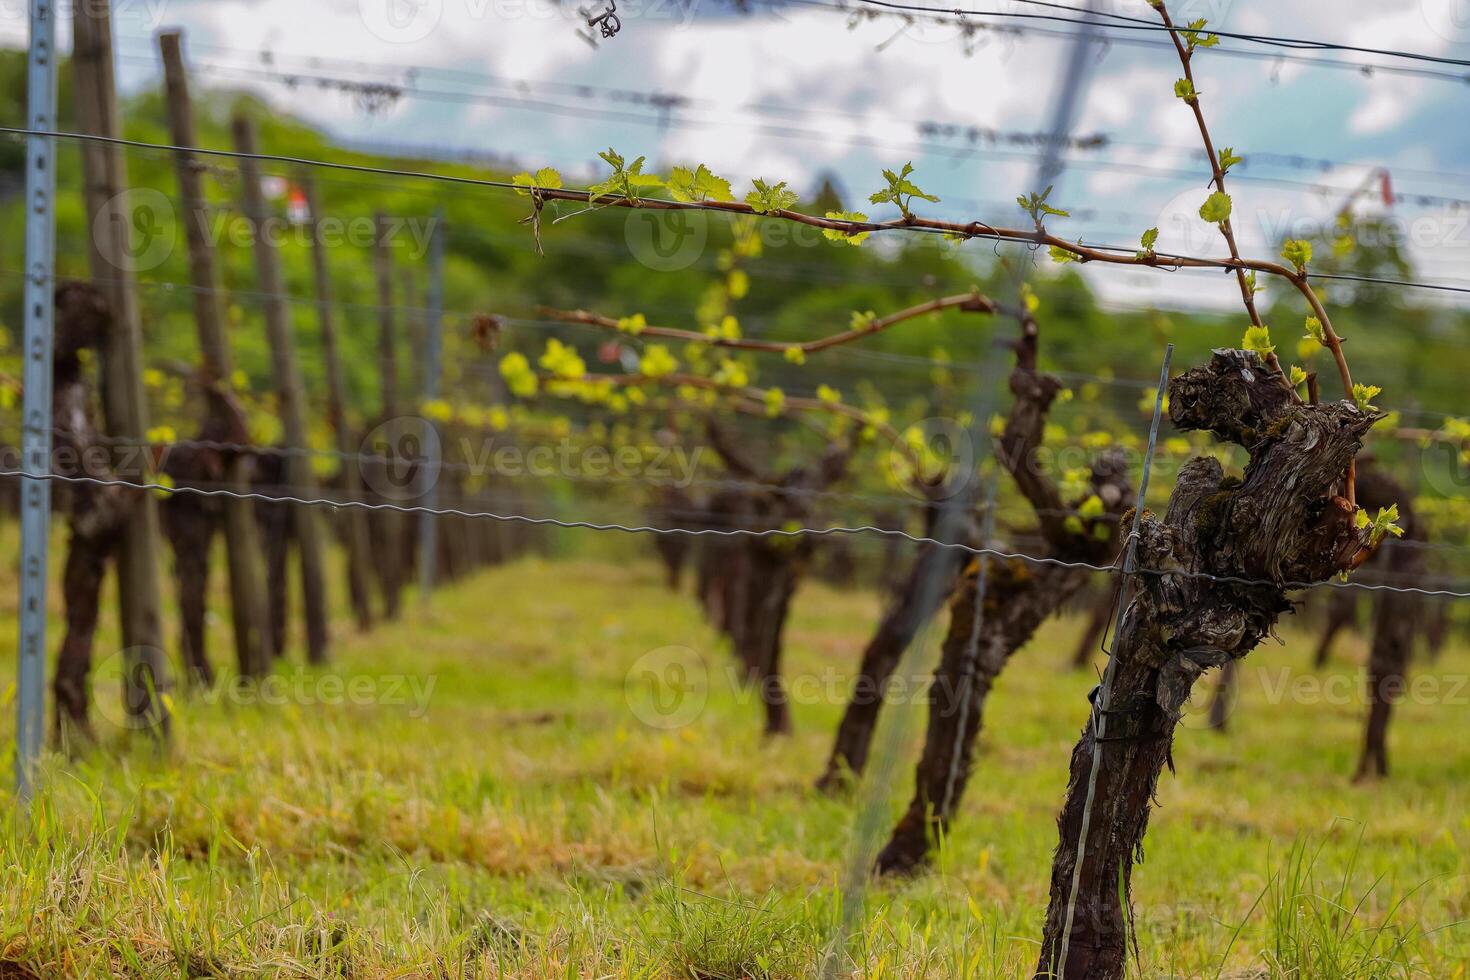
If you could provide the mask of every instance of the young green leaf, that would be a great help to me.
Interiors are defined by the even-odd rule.
[[[870,203],[877,204],[891,203],[897,206],[905,217],[912,217],[911,204],[913,199],[917,198],[933,203],[938,203],[940,199],[936,196],[926,193],[908,178],[914,171],[913,163],[907,162],[898,173],[886,169],[882,171],[887,187],[870,195]]]
[[[1311,339],[1320,345],[1325,346],[1327,342],[1324,329],[1320,320],[1314,316],[1308,316],[1305,320],[1305,326],[1306,332],[1305,339]]]
[[[1199,210],[1200,217],[1210,223],[1221,224],[1229,219],[1232,211],[1232,204],[1230,196],[1220,191],[1212,192]]]
[[[630,202],[639,201],[645,192],[664,186],[664,180],[656,174],[645,174],[641,171],[646,158],[640,156],[630,165],[626,165],[623,157],[611,149],[598,155],[613,168],[613,173],[605,180],[588,187],[588,201],[592,202],[603,196],[620,195]]]
[[[1219,42],[1219,38],[1213,34],[1207,34],[1202,31],[1208,22],[1202,18],[1191,22],[1179,32],[1185,39],[1187,47],[1191,51],[1197,48],[1206,48],[1216,46]]]
[[[1146,252],[1153,252],[1156,243],[1159,235],[1159,229],[1155,226],[1145,231],[1141,237],[1141,241],[1142,249]]]
[[[823,229],[824,238],[834,241],[844,241],[853,246],[860,246],[869,236],[870,232],[851,232],[839,229]],[[825,216],[828,220],[841,221],[865,222],[869,219],[865,213],[853,211],[826,211]]]
[[[763,214],[773,213],[791,208],[798,202],[800,196],[788,189],[785,181],[770,184],[759,178],[753,180],[754,190],[746,195],[745,201],[756,213]]]
[[[1306,240],[1288,239],[1283,245],[1281,252],[1282,257],[1292,264],[1299,273],[1303,273],[1311,260],[1313,252],[1311,242]]]
[[[1378,386],[1355,383],[1353,387],[1353,398],[1360,411],[1367,412],[1376,412],[1377,408],[1370,402],[1382,392],[1382,388]]]
[[[682,167],[673,167],[668,185],[671,196],[677,201],[688,203],[707,201],[733,201],[733,195],[730,182],[714,174],[703,164],[699,164],[693,171]]]
[[[1221,172],[1228,172],[1232,166],[1243,162],[1244,158],[1235,154],[1232,148],[1227,147],[1219,149],[1217,155]]]
[[[1175,96],[1188,102],[1197,98],[1197,93],[1192,82],[1188,79],[1184,78],[1179,78],[1174,84],[1174,92]]]
[[[1246,329],[1242,343],[1242,348],[1259,354],[1264,360],[1276,351],[1271,339],[1269,328],[1264,325],[1258,326],[1252,325]]]
[[[516,193],[523,196],[529,196],[533,189],[560,189],[563,185],[562,177],[558,171],[553,168],[547,167],[538,170],[534,173],[524,172],[515,175],[512,179],[517,188]]]

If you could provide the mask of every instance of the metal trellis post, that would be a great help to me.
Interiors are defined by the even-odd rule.
[[[441,333],[444,298],[444,270],[445,260],[444,215],[441,209],[434,214],[430,243],[428,287],[422,386],[424,400],[428,402],[438,398],[441,368]],[[425,508],[420,518],[419,556],[420,600],[427,605],[436,575],[438,536],[436,518],[432,511],[437,509],[437,485],[442,469],[443,448],[442,439],[437,433],[424,440],[425,457],[421,471],[424,490],[420,504]]]
[[[24,286],[24,334],[22,470],[27,477],[43,477],[50,472],[54,309],[52,286],[54,270],[56,177],[53,139],[34,135],[27,138],[26,208],[26,276]],[[16,773],[18,799],[28,803],[33,793],[34,770],[42,745],[44,718],[50,483],[43,479],[22,479],[22,543],[18,661]],[[57,102],[57,76],[54,56],[55,20],[54,0],[31,0],[27,124],[34,132],[54,131]]]

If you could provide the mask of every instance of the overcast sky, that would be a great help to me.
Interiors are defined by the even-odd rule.
[[[1033,148],[971,143],[962,135],[920,135],[922,122],[1024,133],[1043,132],[1075,29],[1064,24],[1006,19],[967,38],[956,25],[870,18],[822,6],[757,7],[743,16],[708,0],[622,0],[622,32],[594,47],[578,35],[583,17],[548,0],[116,0],[119,61],[127,89],[157,83],[152,35],[159,26],[183,26],[198,85],[246,87],[348,140],[496,153],[530,166],[554,165],[574,180],[593,174],[597,151],[611,145],[630,157],[645,153],[657,166],[702,161],[745,192],[752,177],[778,178],[807,191],[821,174],[835,174],[852,207],[878,186],[878,170],[913,159],[921,185],[944,199],[928,213],[1014,224],[1021,220],[1013,199],[1033,182]],[[1403,75],[1240,57],[1214,49],[1196,57],[1196,78],[1215,140],[1248,158],[1233,189],[1238,234],[1247,253],[1263,254],[1283,230],[1328,219],[1377,166],[1388,167],[1395,192],[1470,200],[1470,70],[1346,53],[1313,54],[1333,61],[1436,68],[1460,80]],[[1206,192],[1193,116],[1171,91],[1180,69],[1170,48],[1112,42],[1095,48],[1074,135],[1108,137],[1105,149],[1071,152],[1054,198],[1080,213],[1052,230],[1094,242],[1132,244],[1146,227],[1160,227],[1159,249],[1216,255],[1220,242],[1194,215]],[[1470,58],[1470,0],[1319,1],[1195,0],[1172,8],[1176,21],[1205,17],[1218,28]],[[1470,207],[1400,201],[1394,208],[1424,278],[1470,283]],[[409,94],[377,113],[364,112],[357,98],[304,84],[292,90],[269,72],[407,84]],[[1105,297],[1129,305],[1180,293],[1178,280],[1161,273],[1091,273]],[[1229,305],[1239,298],[1221,276],[1192,279],[1194,303]],[[24,0],[0,0],[0,29],[13,44],[25,39]],[[636,93],[687,98],[661,126],[657,107],[633,100]],[[1106,0],[1109,12],[1152,18],[1144,0]],[[974,0],[974,9],[1050,13],[1012,0]],[[1329,168],[1287,165],[1289,155],[1334,161]],[[1358,209],[1383,209],[1377,181]],[[1262,51],[1246,43],[1225,40],[1220,48]],[[1131,34],[1132,40],[1161,41],[1162,34]]]

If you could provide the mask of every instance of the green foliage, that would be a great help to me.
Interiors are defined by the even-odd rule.
[[[882,174],[888,186],[881,190],[870,195],[870,203],[877,204],[891,203],[897,206],[905,217],[912,217],[911,202],[915,198],[938,204],[939,198],[923,191],[908,178],[914,171],[913,163],[907,162],[898,173],[884,168]]]
[[[517,174],[512,178],[512,182],[519,188],[525,188],[516,192],[524,196],[529,195],[536,189],[544,190],[559,189],[563,187],[563,181],[559,172],[555,168],[544,167],[534,173],[524,172]]]
[[[1313,251],[1311,242],[1306,240],[1290,239],[1282,245],[1281,254],[1284,259],[1295,267],[1298,273],[1304,272],[1307,266],[1311,262]]]
[[[1217,46],[1220,40],[1216,35],[1203,33],[1207,22],[1204,18],[1191,21],[1185,28],[1180,29],[1179,33],[1185,40],[1188,50],[1192,51],[1198,48],[1207,48]]]
[[[823,229],[823,236],[829,240],[838,241],[844,241],[853,246],[860,246],[869,236],[871,232],[853,232],[837,229]],[[855,211],[827,211],[824,216],[830,220],[862,222],[868,221],[868,215],[864,213]]]
[[[1173,90],[1176,97],[1184,100],[1190,102],[1197,98],[1197,93],[1192,82],[1186,78],[1180,78],[1174,83]]]
[[[637,202],[648,192],[665,186],[663,179],[655,174],[643,174],[642,169],[646,158],[641,156],[634,160],[631,165],[625,165],[625,158],[610,148],[598,155],[613,168],[613,172],[606,180],[593,184],[588,190],[589,202],[608,195],[621,196],[629,202]]]
[[[1367,412],[1374,412],[1378,411],[1377,407],[1370,402],[1383,392],[1379,386],[1356,383],[1353,386],[1353,398],[1360,411]]]
[[[797,204],[799,197],[795,192],[788,189],[785,180],[772,184],[756,177],[753,181],[754,190],[746,195],[745,202],[758,214],[768,214],[790,209]]]
[[[1368,547],[1376,547],[1386,535],[1402,537],[1405,530],[1397,523],[1401,517],[1396,503],[1386,508],[1380,508],[1377,514],[1370,519],[1366,510],[1361,508],[1356,512],[1355,521],[1357,528],[1368,531]]]
[[[1224,192],[1216,191],[1210,194],[1199,210],[1200,217],[1206,221],[1217,224],[1222,224],[1230,219],[1232,211],[1232,202],[1230,196]]]
[[[574,347],[564,344],[556,338],[550,338],[538,362],[541,367],[560,379],[575,380],[583,378],[586,374],[586,365]]]
[[[661,378],[677,372],[679,365],[677,359],[673,356],[665,345],[657,344],[650,344],[640,358],[639,371],[643,376],[650,378]]]
[[[1242,343],[1242,349],[1257,352],[1264,360],[1275,353],[1276,348],[1272,342],[1269,327],[1264,324],[1260,326],[1251,325],[1246,329]]]
[[[703,164],[699,164],[693,171],[683,167],[673,167],[667,186],[672,197],[677,201],[688,203],[708,201],[733,201],[732,187],[728,181],[714,174]]]
[[[1049,248],[1049,254],[1053,261],[1059,264],[1073,263],[1078,261],[1077,255],[1065,248],[1054,245]]]
[[[1235,165],[1243,162],[1244,158],[1235,154],[1232,148],[1225,147],[1218,150],[1217,155],[1220,171],[1227,173]]]
[[[1054,189],[1054,185],[1050,185],[1039,194],[1034,192],[1028,195],[1021,195],[1016,198],[1018,205],[1029,214],[1038,228],[1042,225],[1045,216],[1070,217],[1069,212],[1058,208],[1048,203],[1048,199]]]
[[[1141,249],[1143,253],[1152,253],[1159,236],[1159,229],[1156,227],[1151,227],[1142,234],[1140,241],[1141,245]]]
[[[1308,339],[1313,341],[1322,346],[1326,346],[1327,342],[1324,328],[1320,320],[1314,316],[1307,316],[1305,319],[1305,327],[1306,333],[1304,339]]]

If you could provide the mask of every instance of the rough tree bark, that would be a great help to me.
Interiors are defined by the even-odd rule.
[[[102,582],[108,560],[115,555],[130,508],[138,497],[123,487],[78,483],[69,485],[68,517],[70,532],[63,582],[65,630],[58,652],[53,688],[55,707],[53,730],[57,743],[65,747],[76,739],[95,741],[95,733],[89,721],[89,681]],[[111,466],[109,449],[99,438],[92,411],[93,395],[82,366],[80,351],[96,349],[112,327],[109,307],[98,291],[87,285],[65,282],[56,289],[55,351],[53,371],[54,471],[61,475],[111,481],[117,478]]]
[[[1355,782],[1388,776],[1387,732],[1394,704],[1402,697],[1407,681],[1407,671],[1419,625],[1422,602],[1416,594],[1392,591],[1376,592],[1373,604],[1373,634],[1367,670],[1368,710],[1362,751],[1355,775]],[[1415,545],[1424,540],[1422,530],[1409,503],[1410,497],[1404,487],[1379,469],[1363,467],[1358,471],[1358,502],[1371,513],[1397,503],[1404,535],[1401,540],[1386,539],[1377,560],[1384,574],[1385,583],[1397,587],[1415,587],[1423,573],[1423,551]]]
[[[318,324],[322,345],[322,355],[327,391],[327,417],[334,434],[341,461],[342,488],[349,500],[361,500],[363,476],[360,467],[352,458],[359,448],[346,421],[346,384],[339,350],[333,292],[325,245],[321,240],[319,203],[311,175],[303,169],[296,177],[307,203]],[[345,542],[348,589],[358,628],[361,632],[370,629],[374,621],[371,598],[371,541],[367,513],[359,508],[350,508],[340,514]]]
[[[973,753],[990,691],[1011,657],[1033,637],[1037,628],[1085,586],[1094,573],[1086,568],[1013,559],[1001,561],[981,556],[971,564],[951,602],[951,620],[929,694],[928,724],[911,803],[876,862],[879,873],[906,873],[922,865],[935,841],[946,832],[966,787],[973,765]],[[1102,502],[1104,513],[1091,521],[1069,522],[1079,501],[1069,508],[1060,490],[1036,462],[1049,409],[1063,386],[1057,379],[1037,372],[1037,327],[1028,320],[1017,346],[1017,364],[1009,379],[1014,402],[998,447],[998,457],[1035,512],[1047,556],[1068,563],[1107,565],[1115,554],[1117,518],[1133,505],[1134,495],[1122,453],[1106,453],[1093,462],[1090,491]],[[980,588],[981,562],[986,563],[983,597]]]
[[[285,442],[292,454],[283,458],[285,482],[291,489],[291,494],[310,498],[316,495],[317,483],[310,459],[305,454],[309,446],[306,417],[306,390],[297,356],[290,314],[285,301],[285,287],[274,237],[269,234],[270,212],[263,195],[258,162],[252,158],[257,149],[255,124],[251,118],[240,113],[231,122],[236,149],[247,156],[240,158],[241,209],[254,232],[254,248],[263,308]],[[308,662],[323,663],[328,659],[329,627],[325,581],[325,548],[315,510],[306,504],[289,507],[292,534],[297,542]]]
[[[781,672],[784,630],[793,595],[810,562],[817,542],[811,535],[759,537],[746,535],[722,539],[732,550],[724,554],[734,571],[721,573],[721,623],[748,678],[757,691],[765,710],[765,733],[769,736],[788,734],[792,728],[788,700]],[[781,474],[769,474],[747,457],[724,430],[711,420],[707,428],[712,446],[735,477],[764,486],[733,492],[742,495],[732,508],[748,521],[741,526],[758,531],[805,523],[810,519],[812,492],[825,490],[845,475],[852,449],[844,443],[832,443],[812,465],[795,467]]]
[[[926,544],[920,545],[906,579],[885,612],[863,652],[861,663],[823,775],[816,786],[822,792],[837,792],[850,785],[865,767],[889,682],[918,631],[940,610],[963,566],[959,551]],[[932,536],[937,510],[932,504],[926,508],[924,536]],[[925,588],[937,576],[945,584],[939,588]]]
[[[262,554],[250,500],[233,497],[222,500],[175,494],[162,507],[165,530],[174,544],[177,583],[185,619],[185,657],[195,680],[213,679],[204,645],[203,608],[209,546],[218,514],[226,537],[232,618],[238,669],[242,676],[260,675],[268,668],[266,608]],[[174,154],[183,207],[201,357],[200,376],[208,410],[199,440],[243,444],[250,441],[240,408],[232,393],[233,358],[220,309],[220,298],[201,163],[191,151]],[[165,31],[157,37],[164,68],[171,141],[184,148],[198,145],[179,31]],[[248,488],[250,461],[248,454],[193,448],[169,459],[176,466],[199,471],[196,482],[205,478],[238,494]],[[186,473],[170,472],[176,481]]]
[[[1197,457],[1182,468],[1164,517],[1144,512],[1135,549],[1139,572],[1131,583],[1131,600],[1114,640],[1111,693],[1102,709],[1095,706],[1071,758],[1069,787],[1058,821],[1059,834],[1037,977],[1062,975],[1067,980],[1112,980],[1125,974],[1132,866],[1140,854],[1159,774],[1171,760],[1172,738],[1193,683],[1205,670],[1245,656],[1271,631],[1281,614],[1292,609],[1288,583],[1319,583],[1349,567],[1364,545],[1353,507],[1337,493],[1375,418],[1348,403],[1300,405],[1254,352],[1221,350],[1207,365],[1174,378],[1169,387],[1171,420],[1182,430],[1211,430],[1218,438],[1246,447],[1250,458],[1242,478],[1227,478],[1218,459]],[[1079,862],[1084,810],[1091,814]],[[1072,922],[1070,948],[1062,949],[1068,920]],[[1071,906],[1074,871],[1078,872],[1075,910]],[[1098,739],[1100,716],[1107,732]]]
[[[656,526],[671,528],[685,528],[690,526],[692,517],[697,511],[697,504],[686,490],[675,486],[661,486],[656,489],[654,503],[652,508]],[[680,534],[654,535],[654,544],[664,568],[666,585],[672,591],[677,593],[681,587],[685,567],[695,548],[695,540],[689,536]]]
[[[209,575],[209,552],[216,533],[228,524],[226,509],[232,501],[186,493],[168,495],[161,508],[163,526],[174,553],[174,568],[180,607],[182,650],[190,681],[204,687],[213,686],[215,675],[207,653],[205,625]],[[234,488],[249,454],[205,445],[171,448],[162,466],[176,487],[212,490],[224,485]],[[268,669],[266,596],[252,591],[259,586],[252,578],[261,574],[256,550],[252,548],[245,559],[249,564],[238,573],[252,576],[250,583],[241,583],[256,621],[244,627],[237,619],[246,610],[235,604],[238,667],[242,676],[256,676]],[[209,410],[197,441],[219,445],[242,445],[250,440],[244,414],[232,396],[220,389],[206,395],[219,406]],[[243,515],[251,522],[250,539],[254,544],[255,522],[253,513],[247,509]]]

